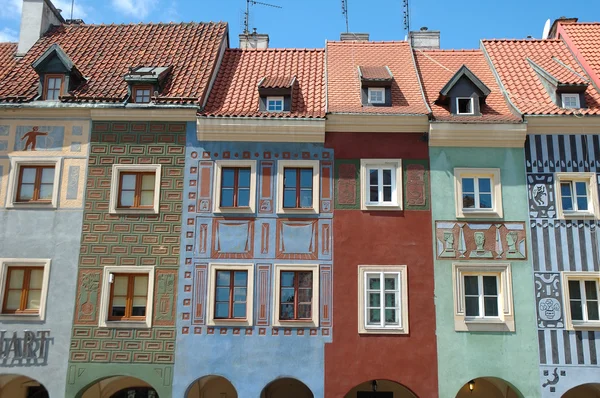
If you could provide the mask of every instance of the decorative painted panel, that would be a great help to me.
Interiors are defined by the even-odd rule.
[[[336,209],[360,209],[360,185],[359,181],[360,171],[360,159],[355,159],[349,160],[345,159],[341,159],[335,161],[335,205]]]
[[[212,258],[221,259],[248,259],[253,257],[254,249],[254,219],[213,219],[213,239]]]
[[[552,174],[528,174],[527,179],[528,187],[529,213],[531,218],[556,218],[556,209],[554,189],[554,179]]]
[[[273,161],[260,161],[260,173],[259,206],[259,213],[271,214],[274,210],[274,183],[276,175]]]
[[[321,164],[320,177],[321,175],[321,189],[320,212],[325,213],[332,212],[333,188],[333,178],[332,180],[333,169],[332,162],[328,161],[322,161]]]
[[[502,260],[525,260],[527,256],[527,251],[525,223],[521,222],[502,223],[476,222],[436,221],[436,249],[437,259]]]
[[[576,172],[600,172],[600,135],[529,135],[525,144],[526,164],[526,172],[531,173]]]
[[[281,259],[292,259],[313,260],[318,258],[318,219],[301,220],[297,219],[277,219],[277,227],[276,258]]]
[[[538,328],[564,328],[564,315],[563,302],[561,290],[561,278],[559,273],[535,273],[534,276],[538,322]]]
[[[540,364],[545,365],[598,365],[600,356],[600,332],[594,331],[574,331],[564,330],[547,329],[538,331],[540,355]]]
[[[404,210],[430,210],[429,185],[429,164],[428,160],[403,160],[403,177],[404,199]]]

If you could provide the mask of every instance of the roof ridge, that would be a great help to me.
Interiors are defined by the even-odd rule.
[[[236,52],[247,52],[251,53],[272,52],[323,52],[326,50],[323,48],[271,48],[251,49],[233,48],[229,48],[225,51]]]
[[[492,38],[494,39],[482,39],[482,42],[530,42],[535,43],[550,42],[559,43],[562,41],[559,39],[534,39],[536,38],[528,39],[498,39]]]
[[[408,45],[408,42],[403,40],[380,41],[373,41],[351,40],[347,40],[343,41],[339,40],[326,40],[327,45],[328,44],[340,44],[342,45],[351,44],[369,45],[376,44],[404,44]]]
[[[227,25],[228,23],[224,21],[217,21],[219,22],[210,21],[206,22],[202,21],[176,22],[171,21],[169,22],[145,22],[119,23],[121,24],[113,23],[107,24],[103,23],[97,24],[89,24],[85,23],[75,24],[68,24],[60,25],[65,27],[80,28],[86,27],[89,28],[102,27],[125,26],[173,26],[208,25]]]
[[[413,49],[413,51],[427,53],[433,53],[437,52],[444,53],[468,54],[471,55],[478,54],[482,54],[482,50],[478,49],[429,49],[423,50],[417,49]]]

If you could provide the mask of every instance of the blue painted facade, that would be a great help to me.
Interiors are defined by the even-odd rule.
[[[538,340],[540,355],[540,383],[543,397],[560,397],[572,388],[588,383],[598,383],[600,379],[600,333],[599,329],[568,328],[566,308],[569,304],[565,298],[568,287],[563,280],[564,273],[598,275],[600,264],[599,220],[593,217],[560,219],[557,206],[560,199],[556,183],[557,173],[590,173],[593,183],[589,189],[600,190],[600,137],[596,135],[530,135],[525,145],[529,208],[537,315]]]
[[[264,388],[276,379],[293,378],[307,386],[317,398],[324,396],[324,345],[331,341],[332,311],[332,249],[333,151],[314,143],[200,142],[188,127],[184,189],[184,211],[182,235],[181,265],[179,274],[177,335],[173,392],[174,397],[197,397],[190,393],[196,382],[212,375],[226,378],[234,386],[238,397],[260,397]],[[210,267],[219,264],[252,264],[254,277],[252,326],[234,326],[210,325],[208,282]],[[275,267],[279,265],[317,265],[315,276],[319,279],[318,325],[314,327],[274,326]],[[319,163],[319,213],[310,215],[277,214],[277,168],[279,160],[311,160]],[[216,161],[225,159],[231,161],[256,161],[256,211],[251,214],[214,213]]]
[[[90,123],[89,119],[47,118],[14,118],[14,112],[10,119],[0,115],[0,258],[3,301],[8,267],[25,265],[40,266],[42,262],[47,262],[48,278],[45,310],[39,309],[40,316],[16,315],[7,315],[5,310],[0,316],[0,349],[3,353],[0,360],[0,371],[4,382],[0,389],[0,396],[19,398],[25,397],[29,388],[37,388],[35,384],[23,378],[11,379],[8,375],[24,376],[33,379],[45,387],[51,398],[64,398],[77,278],[77,268],[82,230],[83,202],[87,164]],[[16,188],[18,184],[19,167],[30,165],[54,165],[56,178],[53,182],[53,201],[47,204],[16,203]],[[33,351],[27,352],[26,331],[30,331],[36,338],[30,347]],[[42,290],[40,304],[44,295]]]

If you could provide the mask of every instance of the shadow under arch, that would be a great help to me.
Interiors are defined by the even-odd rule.
[[[49,394],[44,385],[35,379],[25,375],[9,373],[11,374],[0,374],[0,397],[23,398],[49,398]]]
[[[568,391],[561,396],[561,398],[600,398],[600,376],[599,374],[597,383],[591,383],[581,384],[568,390]]]
[[[225,377],[218,375],[206,375],[195,380],[187,389],[185,393],[184,398],[219,397],[223,394],[228,398],[237,398],[238,396],[237,391],[233,384]]]
[[[501,378],[488,376],[481,376],[467,381],[459,390],[455,398],[525,398],[517,388],[511,383]]]
[[[83,387],[76,396],[76,398],[120,398],[124,391],[127,397],[127,391],[134,391],[139,392],[135,397],[144,398],[160,398],[157,388],[151,384],[135,376],[127,375],[115,375],[99,378]]]
[[[289,377],[282,377],[274,380],[267,384],[263,389],[260,395],[260,398],[314,398],[314,395],[308,386],[301,381],[297,379]]]
[[[343,398],[418,398],[418,396],[410,389],[401,383],[387,379],[375,379],[366,381],[353,387]]]

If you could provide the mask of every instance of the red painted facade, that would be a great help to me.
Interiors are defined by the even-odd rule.
[[[376,379],[386,379],[402,384],[419,397],[438,397],[435,322],[431,210],[411,211],[369,211],[336,209],[334,213],[334,248],[335,256],[333,292],[335,311],[333,319],[333,342],[325,346],[325,396],[329,398],[342,398],[357,385]],[[409,320],[410,333],[406,335],[359,335],[358,330],[358,265],[407,265],[408,272]],[[369,133],[326,133],[326,147],[333,148],[335,160],[377,158],[428,159],[428,144],[422,140],[422,134],[390,133],[373,134]]]

